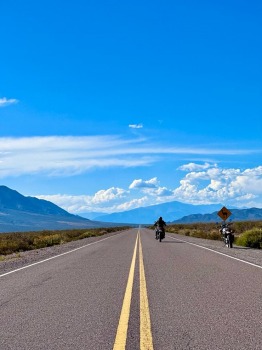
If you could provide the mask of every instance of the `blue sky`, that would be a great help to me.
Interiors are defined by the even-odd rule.
[[[0,69],[0,183],[27,195],[35,196],[52,201],[72,213],[121,211],[175,200],[195,204],[220,203],[227,206],[262,207],[262,10],[262,1],[132,1],[43,1],[11,0],[1,3],[0,22],[1,42]]]

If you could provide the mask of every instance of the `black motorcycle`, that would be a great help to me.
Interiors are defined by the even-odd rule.
[[[160,243],[162,240],[165,236],[163,227],[157,226],[155,231],[156,235],[155,237]]]
[[[233,231],[230,226],[233,223],[223,223],[220,227],[219,231],[226,246],[226,247],[231,248],[233,247],[234,236]]]

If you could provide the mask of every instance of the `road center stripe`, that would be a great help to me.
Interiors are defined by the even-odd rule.
[[[140,230],[139,233],[139,260],[140,282],[140,350],[153,350],[153,342],[152,338],[151,325],[149,307],[147,292],[145,274],[143,261],[142,244],[141,245]]]
[[[127,334],[129,317],[130,313],[130,309],[132,293],[133,284],[134,276],[135,264],[137,248],[138,238],[138,234],[137,236],[134,251],[131,264],[128,280],[127,284],[121,312],[114,346],[113,350],[124,350],[126,345]]]

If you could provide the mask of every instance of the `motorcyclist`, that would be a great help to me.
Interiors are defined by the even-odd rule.
[[[162,228],[163,234],[163,238],[165,238],[165,229],[164,227],[166,226],[166,222],[163,220],[161,216],[160,216],[158,220],[154,223],[154,226]]]

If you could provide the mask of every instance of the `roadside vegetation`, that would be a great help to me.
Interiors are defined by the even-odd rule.
[[[239,222],[234,222],[231,226],[234,232],[235,238],[234,244],[236,245],[258,249],[262,249],[262,221],[243,221]],[[219,230],[220,224],[214,223],[193,223],[191,224],[170,224],[166,227],[166,231],[186,236],[215,240],[222,240]]]
[[[58,230],[56,231],[47,230],[41,231],[4,233],[0,234],[0,262],[4,257],[5,255],[14,254],[19,254],[20,252],[58,245],[77,240],[80,240],[89,237],[101,236],[108,233],[120,231],[128,229],[130,226],[121,226],[119,227],[100,228],[88,229]],[[258,249],[262,249],[262,221],[243,221],[239,222],[234,222],[231,227],[234,231],[235,239],[234,244],[236,245]],[[221,236],[219,232],[219,224],[215,223],[193,223],[191,224],[169,224],[166,229],[167,232],[193,237],[214,240],[222,240]],[[155,229],[152,225],[151,229]]]
[[[0,234],[0,261],[2,256],[15,253],[18,254],[21,252],[31,250],[48,247],[86,238],[91,237],[101,236],[108,233],[120,231],[130,228],[122,226],[120,227],[99,228],[91,229],[81,229],[65,230],[51,231],[47,230],[41,231],[24,232],[4,233]]]

